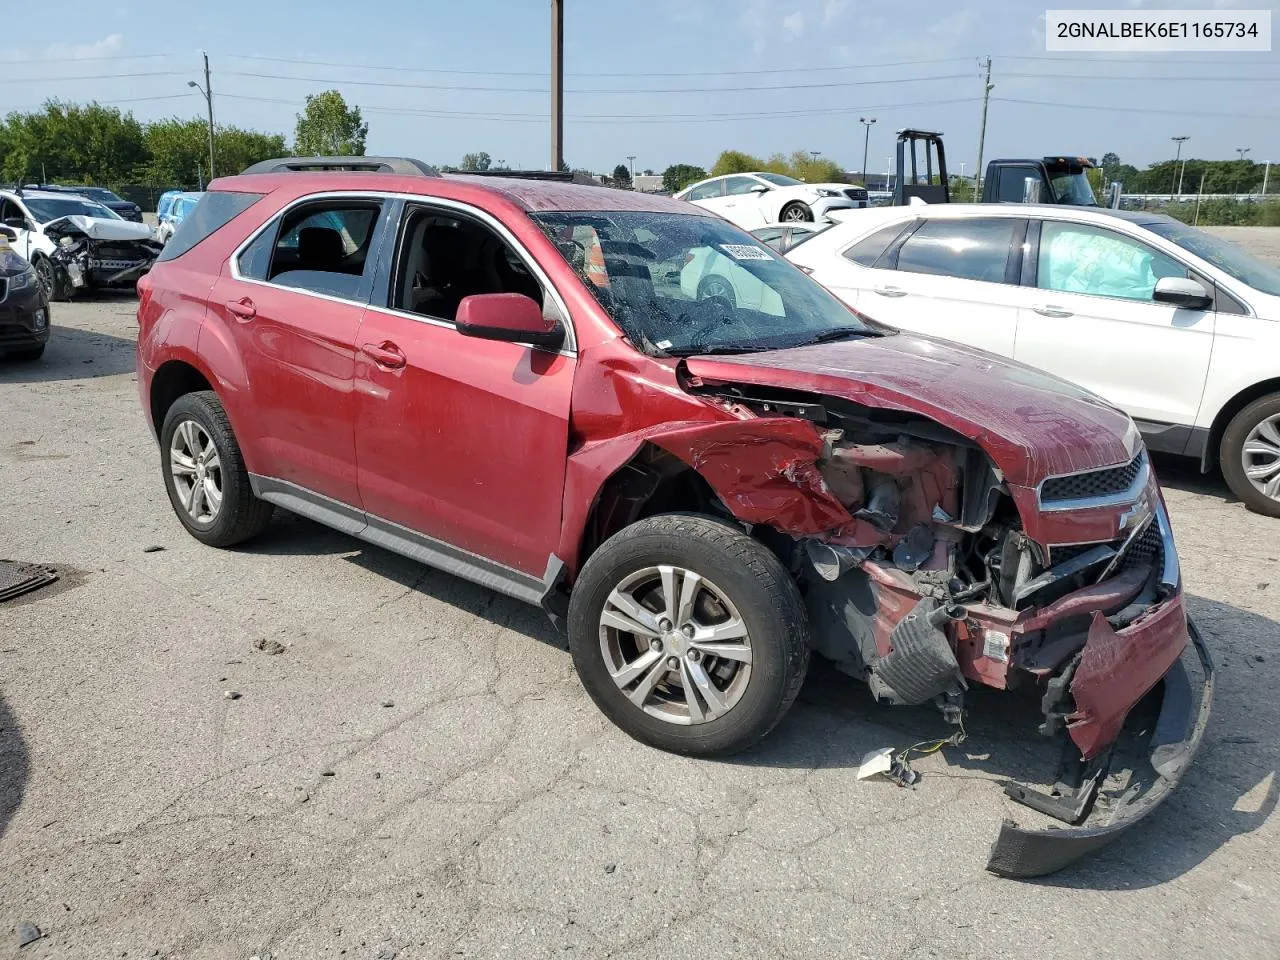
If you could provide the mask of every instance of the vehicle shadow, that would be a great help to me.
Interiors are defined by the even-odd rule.
[[[0,357],[0,383],[40,383],[91,379],[135,372],[135,340],[71,327],[58,326],[55,320],[50,339],[43,356],[38,360],[21,362],[5,357]]]
[[[1224,503],[1239,503],[1238,499],[1229,489],[1219,470],[1215,467],[1207,473],[1202,473],[1198,459],[1162,454],[1152,454],[1152,461],[1159,483],[1163,487],[1214,498]]]
[[[0,693],[0,836],[4,835],[10,821],[21,804],[29,774],[29,764],[27,747],[17,722],[4,696]]]
[[[271,525],[261,536],[237,548],[242,552],[268,556],[348,555],[342,559],[379,577],[510,629],[550,646],[567,650],[567,643],[540,608],[518,601],[445,572],[424,565],[292,513],[278,511]]]

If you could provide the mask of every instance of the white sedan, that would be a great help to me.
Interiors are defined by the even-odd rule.
[[[779,222],[810,222],[827,220],[831,211],[860,209],[869,205],[865,188],[840,183],[812,184],[767,171],[723,176],[701,181],[676,194],[675,199],[685,200],[710,211],[747,230]]]
[[[1233,492],[1252,510],[1280,518],[1280,270],[1252,257],[1236,246],[1162,215],[1064,206],[956,205],[874,209],[845,220],[788,252],[787,257],[859,312],[889,325],[968,344],[1020,360],[1082,385],[1130,414],[1142,429],[1149,449],[1197,457],[1207,471],[1216,461]]]

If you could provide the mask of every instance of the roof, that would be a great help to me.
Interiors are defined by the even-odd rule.
[[[448,174],[434,177],[401,175],[381,172],[317,171],[253,174],[221,178],[209,185],[211,190],[254,192],[270,192],[280,189],[299,191],[365,190],[434,196],[465,200],[468,193],[483,193],[499,196],[529,213],[561,211],[629,211],[711,216],[715,215],[690,204],[654,195],[605,187],[507,177]]]
[[[20,191],[7,189],[0,192],[11,197],[19,197],[23,199],[65,199],[67,191],[55,191],[31,189],[24,189]]]

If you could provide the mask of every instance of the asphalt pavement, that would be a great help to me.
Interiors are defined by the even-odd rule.
[[[1219,663],[1217,706],[1200,756],[1180,791],[1146,823],[1093,859],[1039,882],[1002,881],[982,869],[1003,817],[1030,818],[1002,795],[999,779],[1040,763],[997,697],[974,697],[970,740],[917,763],[924,779],[911,791],[853,776],[866,750],[948,734],[934,711],[875,708],[864,688],[818,665],[793,712],[761,747],[728,763],[683,759],[637,745],[605,721],[580,688],[561,640],[537,610],[285,514],[255,543],[230,552],[204,548],[182,531],[163,493],[157,452],[139,409],[133,372],[134,304],[127,296],[56,305],[52,343],[39,364],[0,363],[0,557],[51,564],[63,572],[57,585],[0,606],[0,956],[52,958],[604,958],[1028,958],[1280,957],[1280,839],[1276,825],[1280,660],[1280,522],[1248,513],[1218,480],[1177,461],[1158,461],[1180,549],[1189,604]]]

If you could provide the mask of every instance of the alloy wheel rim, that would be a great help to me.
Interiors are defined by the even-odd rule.
[[[704,284],[701,299],[705,300],[712,299],[718,299],[731,300],[733,293],[731,288],[726,281],[720,278],[711,278]]]
[[[206,526],[212,524],[217,518],[223,499],[223,483],[219,454],[207,430],[196,421],[188,419],[180,422],[173,434],[169,451],[170,469],[176,493],[183,508],[192,522]]]
[[[42,257],[38,261],[36,265],[36,272],[38,281],[43,289],[46,299],[51,299],[53,294],[53,272],[52,267],[47,260]]]
[[[1276,414],[1257,423],[1245,438],[1242,454],[1242,465],[1247,478],[1254,487],[1271,499],[1280,500],[1280,414]]]
[[[631,703],[653,717],[676,725],[694,725],[709,722],[727,714],[739,703],[749,684],[753,651],[746,625],[733,603],[716,584],[692,570],[670,565],[645,567],[623,579],[608,596],[599,620],[599,646],[611,679]]]
[[[805,219],[803,212],[800,208],[792,207],[794,208],[789,209],[784,216],[784,220],[790,222],[803,222]]]

